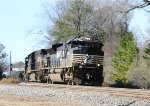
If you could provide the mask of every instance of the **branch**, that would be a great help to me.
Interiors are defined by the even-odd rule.
[[[133,10],[139,8],[143,8],[150,5],[150,1],[145,0],[143,4],[140,4],[140,3],[136,6],[128,10],[127,13],[128,13]],[[145,3],[145,1],[146,1],[146,2]]]
[[[47,40],[51,41],[51,39],[45,35],[43,31],[41,30],[37,31],[39,32],[32,32],[32,34],[36,34],[43,35]]]
[[[150,13],[150,10],[143,9],[147,12]]]

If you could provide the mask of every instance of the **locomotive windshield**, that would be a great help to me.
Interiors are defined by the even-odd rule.
[[[84,41],[72,41],[72,48],[78,47],[78,49],[74,50],[73,53],[76,54],[86,54],[95,55],[99,55],[102,47],[102,44],[98,42],[94,42]]]
[[[101,47],[102,44],[97,42],[93,42],[85,41],[72,41],[72,47],[97,47],[97,48]]]

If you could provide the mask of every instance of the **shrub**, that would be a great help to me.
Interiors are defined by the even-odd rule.
[[[16,78],[12,78],[8,77],[10,78],[3,78],[0,82],[3,83],[19,83],[19,80]]]
[[[130,84],[134,86],[137,86],[139,88],[150,89],[150,69],[148,68],[146,63],[142,61],[141,60],[141,64],[137,66],[134,67],[128,74],[128,79]]]

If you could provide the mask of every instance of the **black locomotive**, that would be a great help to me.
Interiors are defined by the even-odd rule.
[[[38,81],[50,83],[57,82],[62,82],[68,84],[78,84],[85,85],[83,84],[92,85],[102,85],[103,81],[103,65],[104,53],[102,49],[103,44],[97,40],[93,39],[94,38],[80,37],[76,37],[64,43],[60,43],[52,45],[53,46],[49,49],[42,49],[38,51],[35,51],[28,55],[25,59],[25,78],[29,81]]]

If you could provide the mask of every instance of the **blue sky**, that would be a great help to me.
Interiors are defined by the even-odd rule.
[[[32,28],[42,24],[44,21],[41,15],[44,9],[42,5],[48,1],[52,6],[56,0],[0,0],[0,43],[2,43],[5,47],[5,51],[9,54],[10,50],[12,53],[12,62],[23,61],[26,56],[34,50],[40,49],[40,47],[44,47],[38,45],[41,40],[42,42],[43,36],[37,35],[32,35],[29,31],[33,29]],[[145,17],[147,17],[145,13],[143,11],[139,10],[137,10],[133,18],[134,20],[131,21],[131,30],[135,29],[135,33],[139,34],[139,40],[143,40],[142,39],[140,36],[141,32],[145,32],[145,29],[147,25],[147,21]],[[140,31],[139,32],[139,33],[136,32]]]
[[[137,37],[137,40],[140,41],[138,42],[143,44],[144,41],[148,39],[148,32],[147,34],[148,29],[150,26],[148,22],[150,22],[150,20],[148,18],[150,17],[150,13],[148,13],[144,10],[142,9],[138,9],[134,11],[134,14],[131,20],[130,25],[130,29],[136,36],[134,37]]]
[[[33,47],[34,49],[35,50],[40,48],[36,46],[40,41],[41,41],[43,37],[39,35],[32,35],[30,31],[30,30],[34,29],[35,26],[42,25],[41,15],[43,10],[43,5],[47,0],[0,0],[0,43],[2,43],[5,47],[5,51],[9,54],[10,50],[12,54],[12,62],[23,61],[24,61],[25,55],[26,57],[29,53],[33,51]],[[49,3],[50,1],[53,5],[54,0],[49,0]]]

